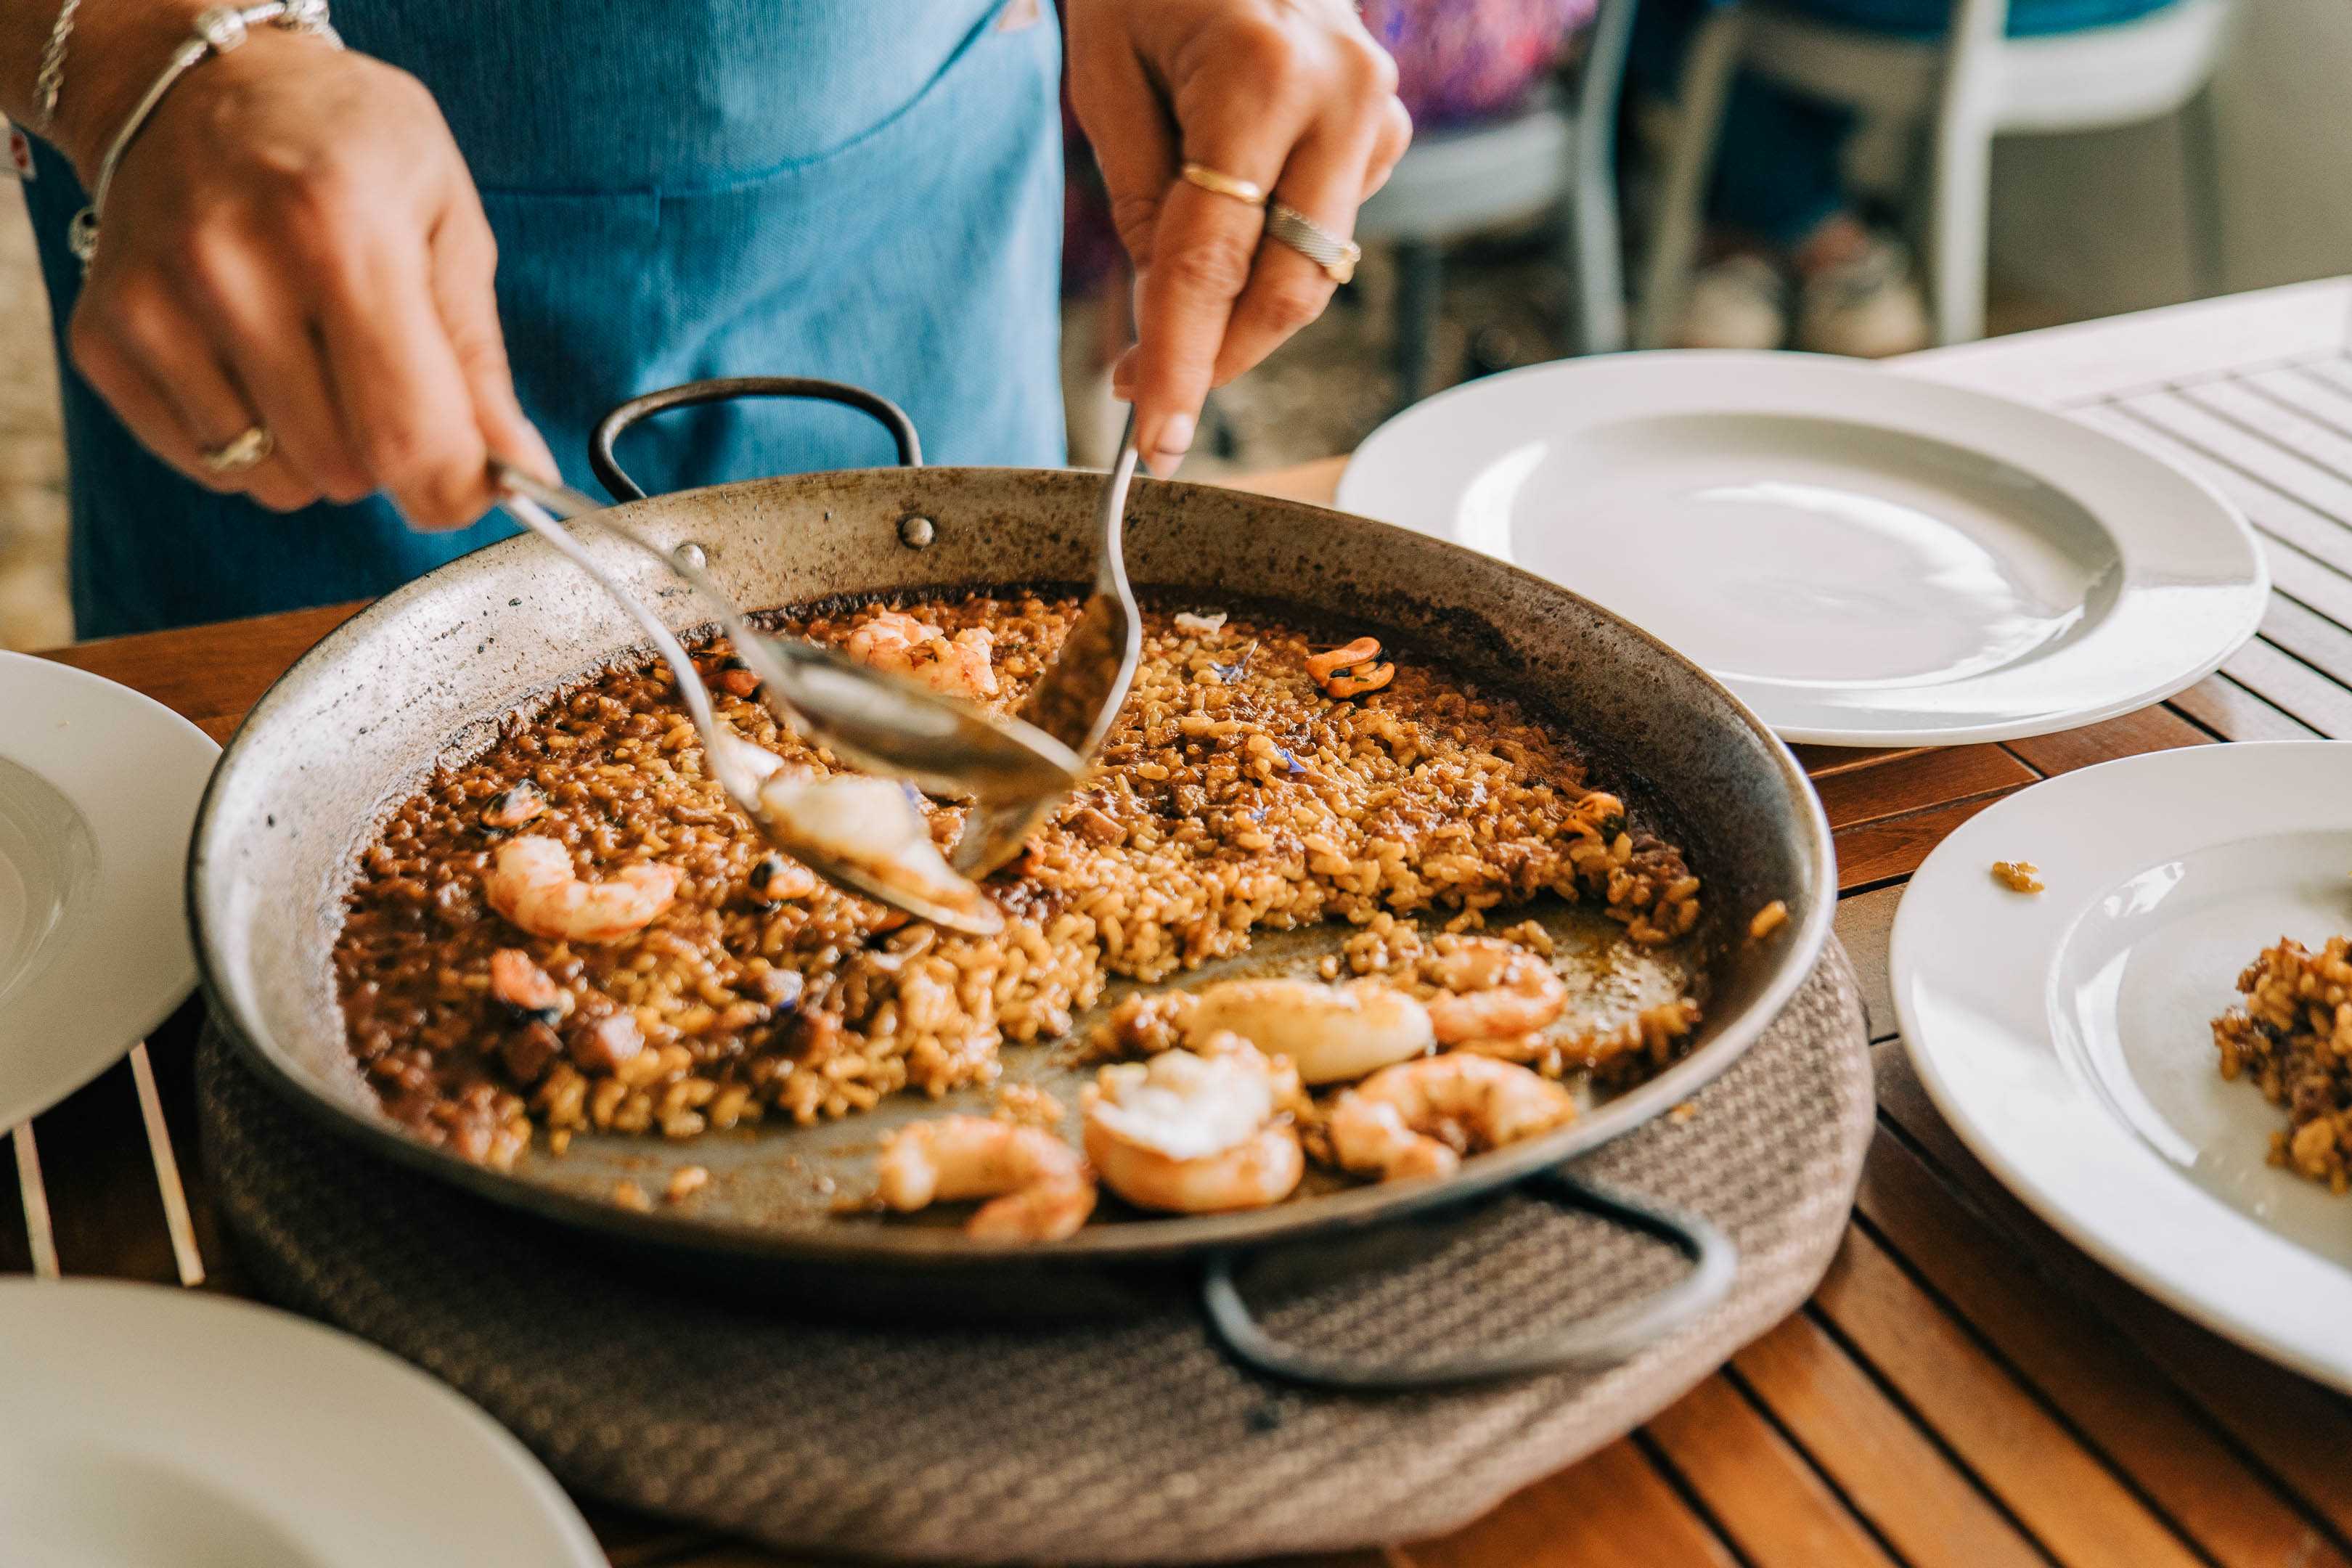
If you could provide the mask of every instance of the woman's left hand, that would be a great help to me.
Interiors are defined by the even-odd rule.
[[[1410,119],[1395,93],[1395,66],[1341,0],[1066,0],[1073,101],[1106,177],[1115,223],[1138,270],[1138,344],[1118,368],[1114,381],[1137,407],[1139,447],[1155,471],[1170,472],[1191,445],[1206,393],[1247,370],[1323,310],[1337,286],[1318,264],[1287,245],[1264,240],[1265,209],[1181,179],[1186,162],[1255,184],[1336,237],[1350,236],[1359,205],[1383,183],[1410,140]]]

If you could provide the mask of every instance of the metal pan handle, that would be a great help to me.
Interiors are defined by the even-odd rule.
[[[1403,1362],[1365,1360],[1284,1344],[1270,1335],[1253,1315],[1234,1280],[1234,1254],[1219,1254],[1209,1261],[1202,1282],[1202,1301],[1213,1334],[1229,1355],[1254,1371],[1282,1381],[1312,1386],[1360,1391],[1393,1391],[1478,1382],[1574,1366],[1605,1365],[1622,1361],[1685,1325],[1724,1298],[1735,1278],[1738,1255],[1732,1240],[1706,1217],[1596,1188],[1554,1170],[1529,1178],[1521,1188],[1566,1207],[1590,1213],[1670,1244],[1692,1264],[1687,1273],[1647,1298],[1616,1306],[1557,1333],[1445,1359]]]
[[[919,437],[910,417],[891,400],[853,384],[806,377],[748,376],[699,381],[640,395],[616,406],[599,422],[591,437],[590,462],[596,478],[618,501],[643,500],[646,492],[624,471],[614,452],[618,437],[649,416],[676,408],[749,397],[788,397],[829,401],[858,409],[885,426],[893,439],[900,466],[919,467],[922,463]]]

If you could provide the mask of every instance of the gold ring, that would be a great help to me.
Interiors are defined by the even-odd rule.
[[[1293,248],[1311,260],[1336,284],[1343,285],[1351,280],[1362,253],[1360,246],[1324,228],[1296,209],[1277,201],[1270,206],[1265,230],[1267,237]]]
[[[242,472],[257,467],[274,452],[274,437],[265,426],[253,425],[223,445],[201,451],[200,458],[208,472],[223,475]]]
[[[1253,182],[1228,174],[1201,163],[1188,163],[1181,167],[1181,177],[1197,187],[1238,200],[1253,206],[1265,206],[1269,197],[1265,188]]]

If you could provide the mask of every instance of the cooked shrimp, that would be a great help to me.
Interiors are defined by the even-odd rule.
[[[667,910],[674,899],[680,874],[675,867],[644,863],[625,867],[612,881],[588,882],[577,877],[570,850],[557,839],[533,836],[513,838],[499,846],[483,883],[486,899],[499,914],[521,930],[544,938],[590,943],[612,942],[636,932]]]
[[[1449,1174],[1465,1152],[1503,1146],[1562,1125],[1576,1114],[1569,1092],[1527,1068],[1476,1054],[1454,1053],[1387,1068],[1340,1097],[1328,1116],[1328,1130],[1333,1155],[1347,1170],[1388,1179]]]
[[[877,668],[908,675],[944,693],[974,700],[994,696],[1000,688],[992,668],[992,633],[982,627],[965,628],[950,639],[940,626],[897,611],[883,611],[853,630],[845,648],[851,657]]]
[[[1079,1153],[1048,1131],[991,1118],[959,1114],[904,1126],[886,1142],[877,1163],[879,1201],[893,1210],[910,1213],[935,1202],[991,1198],[966,1221],[966,1233],[975,1238],[1012,1242],[1056,1240],[1076,1232],[1093,1210],[1097,1194],[1093,1179]]]
[[[970,916],[985,918],[992,912],[978,886],[953,870],[939,851],[923,816],[898,784],[856,773],[817,776],[781,770],[761,785],[758,799],[770,819],[796,843],[831,855],[837,863],[867,875],[888,888]]]
[[[1430,1011],[1410,995],[1376,979],[1335,985],[1300,979],[1223,981],[1198,992],[1182,1025],[1188,1040],[1223,1030],[1237,1034],[1267,1054],[1287,1058],[1306,1083],[1323,1084],[1354,1079],[1382,1068],[1425,1053],[1438,1038]]]
[[[1295,1127],[1280,1108],[1295,1089],[1296,1078],[1238,1037],[1219,1034],[1204,1043],[1207,1055],[1181,1049],[1163,1052],[1148,1062],[1107,1066],[1084,1093],[1085,1149],[1107,1184],[1122,1198],[1140,1207],[1180,1213],[1208,1213],[1266,1206],[1290,1195],[1303,1174],[1304,1161]]]
[[[1339,672],[1354,667],[1377,661],[1381,651],[1381,646],[1378,639],[1366,636],[1321,654],[1309,656],[1305,663],[1310,676],[1319,683]]]
[[[1381,646],[1374,637],[1362,637],[1337,648],[1309,658],[1305,661],[1308,673],[1326,696],[1345,700],[1389,686],[1396,672],[1392,662],[1381,660]]]
[[[1438,1041],[1445,1046],[1523,1036],[1551,1023],[1565,1010],[1569,993],[1563,980],[1541,958],[1493,938],[1457,938],[1423,963],[1423,974],[1446,993],[1428,999],[1425,1005]]]

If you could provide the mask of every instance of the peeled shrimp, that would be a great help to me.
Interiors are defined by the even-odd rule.
[[[898,611],[883,611],[854,629],[845,647],[850,657],[877,668],[908,675],[944,693],[975,701],[996,694],[1000,687],[992,669],[992,635],[987,628],[965,628],[950,639],[941,627]]]
[[[1465,1152],[1500,1147],[1560,1126],[1575,1116],[1574,1102],[1566,1090],[1526,1068],[1484,1056],[1454,1053],[1387,1068],[1338,1100],[1326,1123],[1334,1156],[1346,1170],[1389,1179],[1450,1174]]]
[[[1430,1008],[1392,986],[1372,979],[1335,985],[1300,979],[1276,978],[1223,982],[1201,989],[1184,1020],[1188,1039],[1223,1030],[1242,1036],[1267,1054],[1287,1058],[1307,1083],[1322,1084],[1348,1080],[1425,1053],[1442,1036],[1435,1031]]]
[[[968,915],[982,913],[987,908],[979,887],[952,869],[938,850],[924,818],[899,786],[886,780],[854,774],[816,776],[780,770],[760,785],[759,803],[771,820],[799,843],[829,854],[838,862],[871,877],[887,887]]]
[[[1527,1035],[1552,1022],[1564,1011],[1569,994],[1564,982],[1543,959],[1492,938],[1459,938],[1452,947],[1423,962],[1423,973],[1447,993],[1429,998],[1424,1005],[1440,1045],[1453,1045]]]
[[[1107,1066],[1083,1097],[1086,1150],[1106,1185],[1137,1206],[1178,1213],[1220,1212],[1266,1206],[1289,1195],[1301,1179],[1305,1163],[1295,1127],[1279,1110],[1296,1090],[1296,1078],[1235,1036],[1219,1035],[1203,1043],[1209,1055],[1179,1049],[1163,1052],[1147,1062]]]
[[[611,881],[588,882],[576,876],[571,851],[557,839],[535,836],[515,837],[499,846],[482,886],[492,910],[520,929],[543,938],[589,943],[613,942],[638,931],[667,910],[674,899],[680,873],[672,866],[642,863],[624,868]]]
[[[991,1118],[959,1114],[908,1125],[888,1139],[878,1160],[878,1199],[893,1211],[912,1212],[935,1202],[990,1198],[965,1224],[966,1234],[980,1239],[1013,1242],[1056,1240],[1081,1228],[1096,1203],[1096,1186],[1082,1157],[1061,1139],[1042,1129]]]

